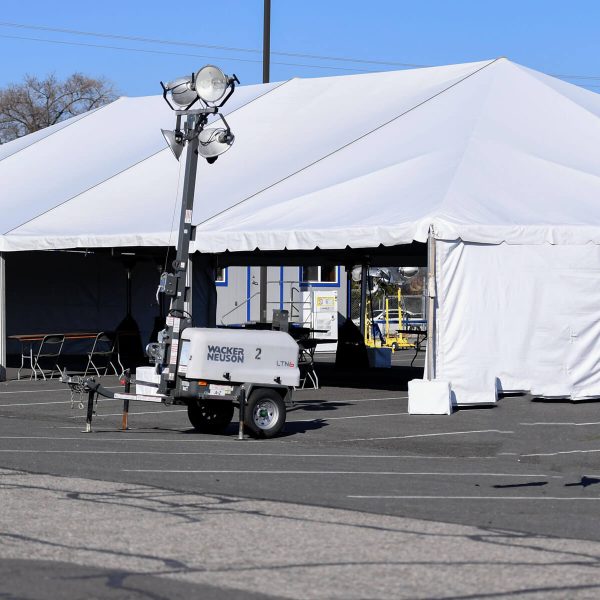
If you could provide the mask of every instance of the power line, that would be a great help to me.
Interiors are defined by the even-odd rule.
[[[237,52],[262,54],[262,50],[256,49],[204,44],[191,42],[168,40],[135,36],[83,31],[79,30],[41,26],[0,21],[0,26],[71,34],[85,36],[99,37],[165,45],[174,45],[222,50]],[[420,68],[432,66],[432,65],[405,63],[392,61],[372,60],[347,57],[339,57],[287,52],[282,52],[272,51],[271,54],[274,55],[321,60],[327,60],[378,65],[398,66],[408,68]]]
[[[63,28],[0,21],[0,27],[9,27],[69,34],[73,35],[97,37],[166,45],[213,49],[234,52],[261,54],[261,50],[257,49],[205,44],[128,35],[94,32]],[[245,59],[241,58],[212,56],[146,49],[77,42],[20,36],[14,36],[0,34],[0,38],[16,39],[20,40],[108,49],[133,52],[204,58],[213,58],[219,60],[230,60],[239,62],[260,63],[260,59]],[[392,61],[372,60],[348,57],[316,55],[300,53],[271,51],[272,55],[344,62],[408,68],[426,68],[434,65],[407,63]],[[361,73],[376,72],[370,69],[345,68],[337,66],[281,62],[271,61],[277,65]],[[563,79],[600,81],[600,75],[572,75],[550,74],[552,76]],[[583,87],[598,87],[582,83]]]
[[[223,57],[165,51],[115,46],[109,45],[46,39],[22,36],[16,36],[0,34],[0,38],[23,40],[63,45],[78,46],[142,53],[178,56],[206,58],[227,61],[232,61],[252,63],[262,63],[262,60],[256,59],[245,59],[233,57]],[[271,61],[275,64],[286,66],[301,67],[359,73],[375,72],[371,70],[346,68],[333,66],[292,63]]]
[[[262,50],[249,48],[204,44],[175,40],[169,40],[139,36],[114,34],[101,32],[91,32],[79,30],[1,21],[0,26],[70,34],[75,35],[127,40],[164,45],[173,45],[222,50],[236,52],[261,54]],[[272,55],[314,59],[315,60],[326,60],[387,66],[397,66],[407,68],[424,68],[434,66],[429,64],[406,63],[394,61],[374,60],[350,57],[330,56],[290,52],[272,51]],[[551,74],[552,76],[563,79],[587,79],[600,80],[600,76],[592,75],[569,75]],[[289,66],[289,63],[276,63]],[[199,56],[197,55],[185,55],[189,56]]]

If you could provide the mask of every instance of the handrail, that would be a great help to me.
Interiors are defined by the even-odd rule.
[[[244,300],[241,304],[239,304],[229,311],[221,316],[220,321],[221,321],[221,325],[226,325],[223,320],[226,317],[248,303],[255,297],[258,295],[260,295],[260,291],[257,291],[249,297]]]

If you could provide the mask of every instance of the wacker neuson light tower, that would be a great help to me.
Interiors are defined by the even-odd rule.
[[[148,345],[146,351],[153,366],[136,368],[136,393],[129,393],[129,376],[124,377],[126,393],[114,393],[101,386],[95,379],[72,376],[63,378],[73,391],[89,393],[86,431],[91,431],[94,399],[101,396],[124,400],[123,427],[127,427],[128,403],[133,400],[187,405],[190,422],[198,431],[215,433],[224,430],[231,422],[235,406],[239,407],[240,421],[239,438],[243,437],[244,426],[254,437],[273,437],[281,431],[285,423],[287,405],[291,404],[294,387],[299,383],[298,346],[292,337],[281,331],[239,329],[194,328],[189,310],[190,289],[186,284],[197,168],[199,155],[212,163],[233,144],[234,137],[227,122],[219,110],[234,92],[237,78],[227,76],[215,66],[207,65],[191,76],[180,78],[166,85],[161,83],[165,100],[176,114],[175,130],[162,132],[176,159],[186,150],[177,248],[172,272],[163,272],[158,289],[171,299],[164,330],[159,333],[157,342]],[[218,127],[205,127],[212,116],[221,120]]]

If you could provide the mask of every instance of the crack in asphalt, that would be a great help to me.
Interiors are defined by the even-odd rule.
[[[178,569],[189,569],[188,565],[178,560],[145,554],[139,554],[97,547],[90,547],[66,544],[20,534],[0,532],[0,538],[11,539],[25,542],[34,543],[49,547],[95,553],[106,554],[126,558],[133,558],[145,560],[150,560],[162,563],[166,566]]]

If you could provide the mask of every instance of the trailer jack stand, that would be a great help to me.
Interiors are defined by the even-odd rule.
[[[248,435],[244,435],[244,423],[245,413],[246,395],[246,391],[243,387],[240,392],[239,405],[239,427],[238,436],[235,440],[242,441],[248,439]]]
[[[90,433],[92,430],[91,425],[92,427],[92,418],[94,410],[94,402],[96,394],[96,390],[88,390],[88,400],[87,409],[86,426],[85,433]]]
[[[123,401],[122,426],[122,431],[125,431],[129,430],[128,422],[129,402],[129,398],[125,398]],[[131,372],[129,368],[123,372],[120,382],[124,387],[124,392],[129,395],[131,386]]]

